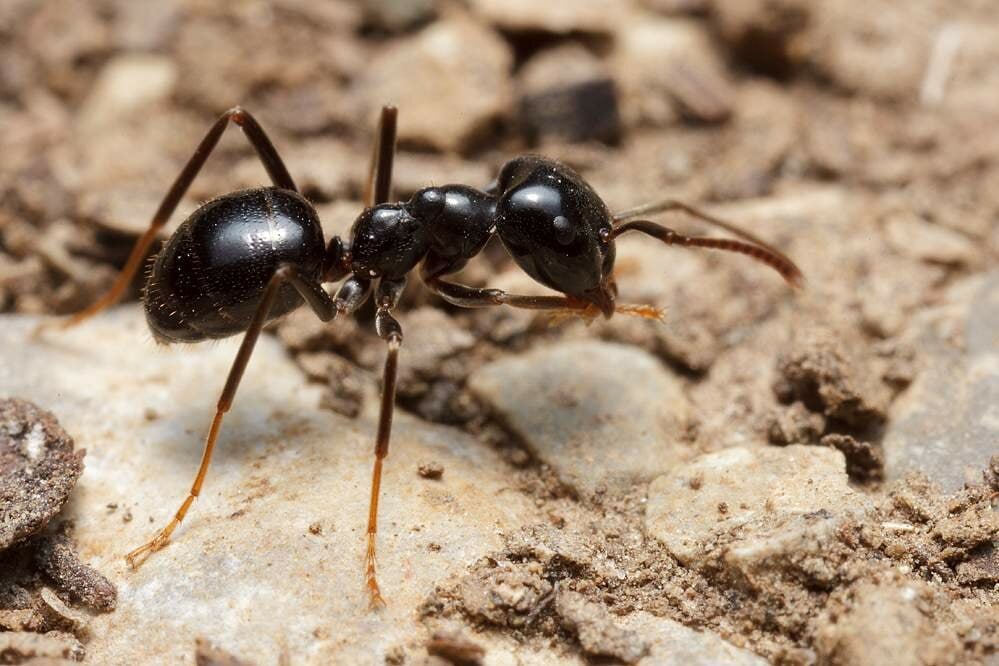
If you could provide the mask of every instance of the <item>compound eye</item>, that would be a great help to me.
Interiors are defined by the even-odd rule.
[[[558,243],[562,245],[568,245],[572,244],[576,237],[576,227],[564,216],[560,215],[553,218],[553,229],[555,238]]]

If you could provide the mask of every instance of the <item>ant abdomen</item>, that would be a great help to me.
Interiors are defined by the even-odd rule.
[[[278,188],[268,187],[240,191],[212,200],[198,209],[182,224],[156,257],[145,286],[145,312],[150,329],[157,341],[165,343],[224,338],[246,330],[268,282],[281,264],[295,265],[304,275],[317,279],[321,276],[325,247],[320,223],[313,207],[297,193]],[[302,298],[292,285],[284,284],[268,318],[278,318],[302,304]]]

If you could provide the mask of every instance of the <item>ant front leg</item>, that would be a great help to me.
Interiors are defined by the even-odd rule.
[[[331,298],[318,282],[301,274],[295,266],[283,265],[274,272],[265,289],[230,370],[205,442],[200,465],[189,493],[169,523],[150,541],[129,553],[125,558],[133,568],[137,568],[153,552],[160,549],[169,542],[171,535],[183,520],[194,501],[200,494],[208,469],[224,416],[230,409],[241,379],[249,362],[256,343],[282,286],[286,283],[293,285],[321,320],[330,321],[340,314],[355,311],[370,294],[370,281],[351,278],[342,285],[335,298]]]
[[[375,458],[373,470],[367,530],[367,542],[365,562],[365,581],[370,597],[370,603],[373,608],[385,606],[377,580],[376,544],[378,509],[383,461],[388,453],[395,400],[399,350],[403,339],[402,327],[390,312],[396,307],[407,282],[403,278],[396,280],[381,279],[376,296],[377,311],[375,320],[376,332],[387,344],[387,354],[384,368],[379,419],[375,447]]]
[[[297,187],[272,143],[262,128],[249,112],[237,106],[223,113],[206,134],[192,156],[170,188],[154,214],[148,228],[135,243],[124,266],[108,291],[94,303],[65,319],[41,324],[34,333],[52,326],[64,329],[77,325],[116,303],[122,296],[130,283],[159,232],[169,219],[217,144],[230,121],[239,125],[258,155],[274,185],[280,188],[297,192]]]
[[[442,279],[442,276],[456,272],[464,266],[464,260],[457,263],[430,252],[421,267],[421,277],[428,288],[452,305],[468,308],[480,308],[504,305],[522,309],[581,314],[590,310],[593,306],[584,300],[565,295],[553,295],[535,296],[512,294],[499,289],[489,288],[476,288]]]

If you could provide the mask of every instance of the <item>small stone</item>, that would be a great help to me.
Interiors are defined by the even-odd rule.
[[[26,663],[51,659],[64,659],[74,661],[82,661],[85,655],[84,646],[70,634],[57,631],[51,631],[43,634],[27,632],[12,631],[10,632],[0,632],[0,654],[6,663]]]
[[[972,264],[977,253],[974,243],[967,237],[946,227],[930,223],[911,213],[892,215],[886,223],[886,237],[890,246],[901,254],[923,262],[957,266]]]
[[[523,130],[531,142],[550,137],[570,142],[601,141],[612,142],[618,139],[621,131],[615,83],[599,59],[581,46],[571,44],[544,51],[529,60],[520,72],[520,117]]]
[[[876,374],[870,372],[870,365],[860,360],[860,350],[847,347],[841,336],[826,330],[811,330],[800,335],[778,359],[779,378],[776,390],[781,400],[800,400],[811,410],[823,413],[829,418],[845,422],[857,428],[880,424],[885,420],[889,397],[889,391]]]
[[[57,596],[55,592],[47,587],[43,587],[39,595],[44,607],[43,614],[50,617],[50,624],[68,629],[77,635],[83,634],[87,628],[89,617],[81,611],[71,608]]]
[[[799,46],[815,13],[814,5],[806,0],[715,0],[712,5],[712,17],[719,34],[733,52],[737,61],[781,79],[789,75],[803,63]]]
[[[363,0],[361,4],[363,11],[363,16],[366,22],[382,30],[393,33],[404,31],[429,20],[435,15],[436,2],[432,0]]]
[[[950,663],[961,651],[957,636],[936,630],[937,623],[932,615],[928,616],[923,609],[928,607],[930,593],[922,583],[885,581],[881,582],[862,582],[849,589],[847,598],[842,593],[830,603],[828,609],[818,620],[818,628],[815,635],[815,647],[821,663],[880,666],[918,666],[936,663]]]
[[[323,533],[323,529],[321,523],[316,521],[309,525],[308,530],[310,534],[315,535],[320,535]]]
[[[473,666],[481,663],[486,654],[485,649],[458,632],[436,631],[425,646],[429,655],[439,657],[456,666]]]
[[[880,480],[883,476],[884,470],[884,454],[880,445],[844,434],[838,433],[831,433],[822,437],[820,443],[824,446],[829,446],[838,450],[846,456],[847,472],[851,478],[860,481]]]
[[[946,292],[940,306],[923,312],[913,324],[913,330],[920,342],[922,369],[912,384],[893,406],[882,444],[885,456],[885,477],[890,480],[902,478],[912,471],[921,471],[948,492],[958,491],[966,484],[980,481],[999,440],[999,362],[995,334],[999,327],[999,272],[993,271],[957,283]],[[953,321],[953,328],[941,324]]]
[[[476,338],[453,318],[437,307],[421,307],[399,315],[398,319],[403,327],[405,338],[404,345],[405,363],[409,371],[417,373],[429,373],[439,369],[441,361],[473,347],[477,342]]]
[[[80,111],[79,122],[90,131],[119,122],[133,112],[163,101],[171,94],[178,77],[177,65],[169,57],[137,53],[117,56],[104,65]]]
[[[646,530],[664,543],[681,562],[689,566],[706,565],[715,560],[708,555],[719,545],[733,550],[743,545],[759,551],[770,538],[780,538],[780,526],[795,517],[818,514],[837,521],[866,505],[864,498],[850,489],[841,453],[832,449],[810,446],[793,445],[781,448],[754,448],[734,447],[701,456],[659,477],[650,484],[646,514]],[[723,502],[730,509],[722,515],[717,509]],[[692,488],[690,480],[700,479],[699,488]]]
[[[817,443],[825,429],[825,420],[822,414],[809,411],[802,402],[796,401],[786,408],[777,408],[771,416],[768,426],[768,438],[770,443],[781,446],[793,444],[813,444]]]
[[[54,534],[45,536],[40,539],[35,557],[40,569],[63,591],[75,600],[101,612],[109,612],[115,608],[117,600],[117,591],[114,585],[100,573],[82,563],[68,534],[68,524]]]
[[[418,473],[420,477],[427,479],[439,479],[443,476],[444,468],[440,463],[434,462],[428,462],[426,463],[421,463],[418,467]]]
[[[640,350],[622,345],[592,341],[575,341],[537,348],[524,355],[502,359],[476,370],[469,379],[469,388],[489,405],[522,439],[542,461],[549,465],[562,482],[586,494],[593,494],[600,486],[622,490],[647,481],[674,466],[686,456],[682,443],[690,418],[690,406],[678,379],[665,370],[655,358]]]
[[[620,27],[615,40],[614,61],[631,121],[641,121],[660,126],[669,123],[677,112],[700,122],[722,122],[731,115],[734,94],[725,74],[721,59],[713,47],[708,32],[699,22],[675,19],[658,19],[640,15]]]
[[[430,147],[442,151],[467,151],[499,119],[507,114],[511,97],[509,75],[513,62],[509,47],[496,33],[468,19],[449,18],[437,22],[421,32],[381,51],[364,69],[356,83],[355,92],[360,95],[366,119],[374,118],[383,103],[391,103],[400,108],[398,135],[400,142]],[[391,99],[384,99],[385,91],[393,91]]]
[[[617,621],[620,625],[635,632],[649,643],[648,654],[637,663],[641,666],[742,666],[766,666],[767,660],[744,649],[740,649],[708,631],[700,632],[667,618],[655,616],[640,610]]]
[[[195,642],[195,662],[196,666],[251,666],[249,662],[245,661],[234,656],[227,651],[215,645],[210,641],[202,637],[198,637]]]
[[[39,531],[61,510],[83,469],[84,451],[75,451],[73,442],[51,413],[41,409],[29,402],[17,399],[0,399],[0,551]]]
[[[542,32],[561,35],[577,32],[605,34],[610,31],[611,18],[627,10],[627,0],[577,0],[571,3],[559,2],[538,2],[531,0],[474,0],[470,3],[476,14],[506,31],[521,32]]]
[[[592,657],[615,659],[627,664],[635,663],[648,652],[648,645],[635,632],[622,628],[614,623],[607,609],[603,606],[587,600],[585,596],[577,592],[560,590],[556,595],[555,605],[556,613],[560,616],[563,627],[577,635],[584,652]]]

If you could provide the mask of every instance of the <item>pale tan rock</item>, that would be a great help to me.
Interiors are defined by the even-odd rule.
[[[471,144],[495,121],[508,112],[511,99],[509,72],[513,64],[513,57],[507,44],[492,30],[466,18],[454,18],[435,22],[431,27],[384,50],[367,65],[356,84],[355,91],[359,96],[364,118],[371,122],[383,104],[393,104],[400,108],[398,135],[400,141],[414,143],[445,151],[463,150]]]
[[[720,122],[730,117],[734,93],[726,77],[722,61],[712,44],[707,30],[700,24],[690,20],[658,18],[646,15],[636,15],[633,19],[620,26],[616,35],[613,60],[623,92],[624,108],[631,122],[646,122],[658,125],[668,124],[681,112],[703,122]]]
[[[793,545],[807,540],[807,530],[812,529],[807,521],[797,525],[795,537],[789,537],[786,528],[793,518],[824,511],[823,518],[840,520],[867,506],[865,498],[849,488],[843,454],[830,448],[794,445],[785,447],[734,447],[701,456],[653,481],[650,486],[645,528],[653,536],[663,542],[680,561],[689,566],[699,566],[719,546],[731,553],[730,566],[738,570],[783,552]]]
[[[631,4],[630,0],[576,0],[572,2],[539,2],[532,0],[473,0],[472,5],[478,15],[506,30],[519,31],[539,31],[557,34],[567,34],[573,32],[607,33],[611,23],[623,13],[627,12]]]
[[[469,380],[469,387],[496,412],[564,482],[587,494],[602,486],[619,491],[647,481],[677,464],[687,455],[683,440],[691,409],[678,378],[670,374],[655,358],[640,350],[616,344],[591,341],[574,341],[552,346],[541,346],[522,356],[501,359],[476,371]]]
[[[0,323],[0,384],[4,391],[51,407],[80,447],[88,448],[88,467],[69,504],[67,517],[75,520],[81,558],[105,573],[120,589],[117,611],[92,618],[88,658],[95,663],[189,663],[199,635],[254,663],[277,663],[283,646],[290,646],[292,663],[381,663],[388,648],[423,637],[413,611],[440,579],[500,546],[500,534],[527,521],[534,507],[519,493],[499,498],[507,484],[499,455],[454,429],[426,426],[398,411],[383,486],[379,547],[380,579],[389,607],[381,613],[369,613],[361,573],[375,425],[376,401],[355,421],[318,410],[319,388],[310,386],[273,338],[262,338],[224,427],[204,491],[171,544],[131,572],[123,557],[163,526],[183,498],[196,470],[203,437],[239,339],[210,345],[154,347],[137,307],[123,307],[73,330],[32,343],[26,336],[36,319],[6,317]],[[412,472],[424,460],[435,460],[448,470],[441,479],[425,481]],[[126,524],[104,509],[111,502],[129,510],[135,518]],[[324,529],[314,535],[308,527],[318,521]]]

